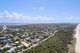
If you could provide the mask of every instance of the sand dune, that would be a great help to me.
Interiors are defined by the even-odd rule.
[[[76,31],[75,36],[76,39],[75,50],[76,53],[80,53],[80,24],[78,24],[75,30]]]

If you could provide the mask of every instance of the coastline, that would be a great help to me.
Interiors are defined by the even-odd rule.
[[[75,30],[75,34],[74,37],[76,38],[75,47],[75,53],[80,53],[80,24],[78,24]]]

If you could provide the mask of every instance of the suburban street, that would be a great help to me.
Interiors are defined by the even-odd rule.
[[[43,40],[38,43],[34,44],[30,47],[22,51],[22,53],[27,50],[32,48],[33,47],[34,47],[45,41],[55,35],[56,34],[52,34],[54,35],[51,35],[47,38]],[[24,41],[23,45],[28,45],[26,44],[28,43],[24,44],[25,42]],[[59,30],[57,30],[54,32],[55,33]]]

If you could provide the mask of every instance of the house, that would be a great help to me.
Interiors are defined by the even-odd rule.
[[[18,48],[16,47],[12,47],[11,49],[7,51],[7,53],[11,53],[16,52],[14,51]]]

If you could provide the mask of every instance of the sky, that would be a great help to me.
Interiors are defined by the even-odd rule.
[[[0,23],[80,23],[80,0],[0,0]]]

